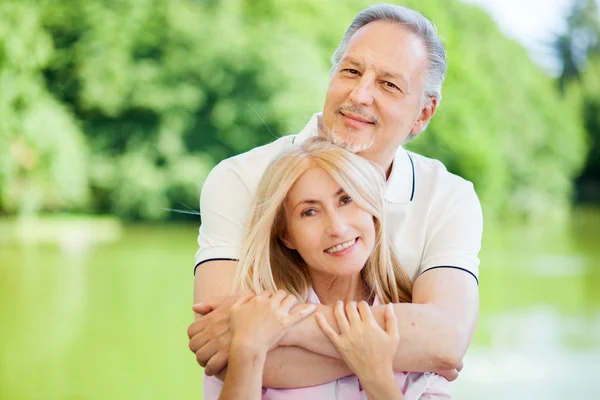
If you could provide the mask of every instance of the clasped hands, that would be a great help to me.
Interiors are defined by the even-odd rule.
[[[232,343],[242,346],[249,350],[266,355],[268,351],[276,347],[289,328],[308,316],[317,309],[315,305],[307,304],[298,305],[295,297],[281,290],[274,293],[266,291],[259,294],[240,297],[231,297],[194,305],[193,309],[197,316],[195,321],[188,327],[189,345],[191,351],[195,353],[198,363],[205,368],[205,373],[210,376],[217,375],[222,379],[227,364]]]
[[[188,327],[189,347],[208,376],[217,376],[224,379],[234,332],[237,324],[238,338],[244,335],[250,336],[253,328],[260,327],[264,331],[269,317],[280,324],[271,324],[271,332],[263,332],[261,335],[273,338],[271,343],[266,343],[267,351],[278,346],[287,331],[294,325],[314,312],[314,306],[306,305],[297,305],[294,298],[281,290],[275,293],[264,292],[256,296],[217,298],[205,303],[194,304],[193,310],[196,314],[196,320]],[[359,377],[378,371],[393,370],[393,358],[397,350],[400,336],[397,329],[397,321],[391,304],[387,306],[385,313],[385,329],[381,328],[375,320],[367,303],[350,302],[345,305],[339,300],[334,307],[334,315],[338,326],[332,327],[320,313],[316,313],[316,321],[323,332],[335,346],[350,369]],[[451,381],[457,378],[460,369],[440,372],[442,376]]]

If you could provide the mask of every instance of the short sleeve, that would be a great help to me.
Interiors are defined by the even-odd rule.
[[[440,199],[436,209],[438,213],[434,213],[429,217],[433,224],[428,231],[421,264],[420,272],[422,273],[428,270],[441,267],[457,268],[473,275],[477,283],[479,272],[479,253],[481,246],[483,223],[482,209],[478,198],[471,183],[461,179],[460,184]]]
[[[195,256],[196,266],[206,261],[217,259],[239,259],[243,233],[250,205],[251,195],[239,174],[231,167],[231,160],[225,160],[216,166],[210,173],[205,181],[201,191],[200,202],[201,225],[199,229],[198,242],[199,248]]]

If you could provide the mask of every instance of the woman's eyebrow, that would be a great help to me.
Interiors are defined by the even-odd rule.
[[[294,210],[300,206],[304,204],[320,204],[321,202],[320,200],[308,199],[302,199],[295,207],[294,205]],[[336,197],[344,193],[345,193],[345,191],[341,186],[333,196],[334,197]]]

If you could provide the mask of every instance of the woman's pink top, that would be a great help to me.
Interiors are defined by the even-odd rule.
[[[282,389],[262,388],[262,400],[327,400],[331,399],[350,400],[367,400],[366,394],[355,374],[347,377],[338,379],[321,385],[303,388],[289,389]],[[428,372],[423,373],[417,372],[395,372],[395,378],[406,400],[446,400],[451,399],[449,382],[444,378],[434,373]],[[203,400],[218,400],[223,384],[218,378],[205,376],[203,382]],[[311,289],[306,303],[321,304],[315,292]],[[374,305],[381,304],[379,299],[375,299]]]

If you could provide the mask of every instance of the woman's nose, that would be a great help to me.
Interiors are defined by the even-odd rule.
[[[326,233],[331,236],[342,236],[345,232],[347,225],[345,218],[338,213],[334,212],[329,215],[327,222]]]

